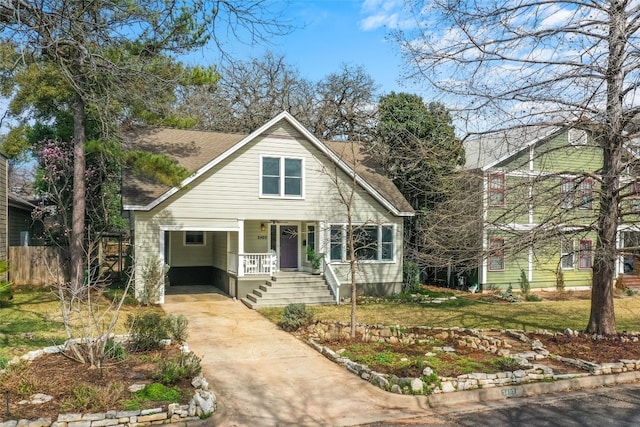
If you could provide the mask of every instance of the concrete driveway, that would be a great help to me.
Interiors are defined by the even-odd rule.
[[[427,406],[425,396],[406,396],[387,393],[350,374],[343,368],[331,362],[304,343],[279,329],[256,312],[210,287],[169,287],[163,307],[167,313],[186,316],[189,321],[189,348],[202,358],[203,371],[218,399],[219,408],[210,425],[225,426],[343,426],[427,416],[433,413]],[[434,415],[433,422],[437,424],[441,419]]]

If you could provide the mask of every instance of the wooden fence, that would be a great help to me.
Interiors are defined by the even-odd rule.
[[[15,246],[9,248],[9,280],[15,285],[33,285],[38,286],[59,283],[64,283],[68,264],[68,258],[66,249],[56,247],[36,246]]]

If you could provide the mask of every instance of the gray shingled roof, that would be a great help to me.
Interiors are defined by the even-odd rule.
[[[138,127],[126,134],[126,141],[133,148],[156,153],[163,153],[190,171],[194,173],[243,140],[248,135],[242,134],[230,134],[205,131],[187,130],[153,127]],[[357,162],[356,171],[366,183],[400,212],[406,214],[413,214],[414,210],[390,179],[383,175],[378,165],[365,155],[361,147],[357,146]],[[159,183],[135,173],[128,168],[123,173],[122,197],[124,206],[147,206],[169,191],[171,187]],[[353,156],[350,143],[321,141],[349,167],[353,168]]]
[[[507,159],[525,149],[536,142],[549,137],[561,129],[560,128],[548,126],[539,127],[535,126],[510,129],[488,135],[470,139],[464,142],[466,160],[465,167],[469,169],[480,169],[493,166],[498,163]]]

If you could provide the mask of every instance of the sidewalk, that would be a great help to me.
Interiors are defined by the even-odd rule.
[[[167,313],[186,316],[189,321],[189,348],[202,358],[203,371],[218,399],[218,410],[208,426],[348,426],[396,419],[427,416],[434,413],[429,409],[426,396],[406,396],[387,393],[350,374],[286,332],[282,331],[255,311],[208,287],[182,287],[170,288],[165,300],[164,308]],[[438,422],[438,417],[434,415],[434,422]]]

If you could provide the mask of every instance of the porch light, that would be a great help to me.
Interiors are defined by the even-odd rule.
[[[264,223],[262,223],[260,227],[260,230],[264,232],[265,230],[266,232],[266,227]]]

